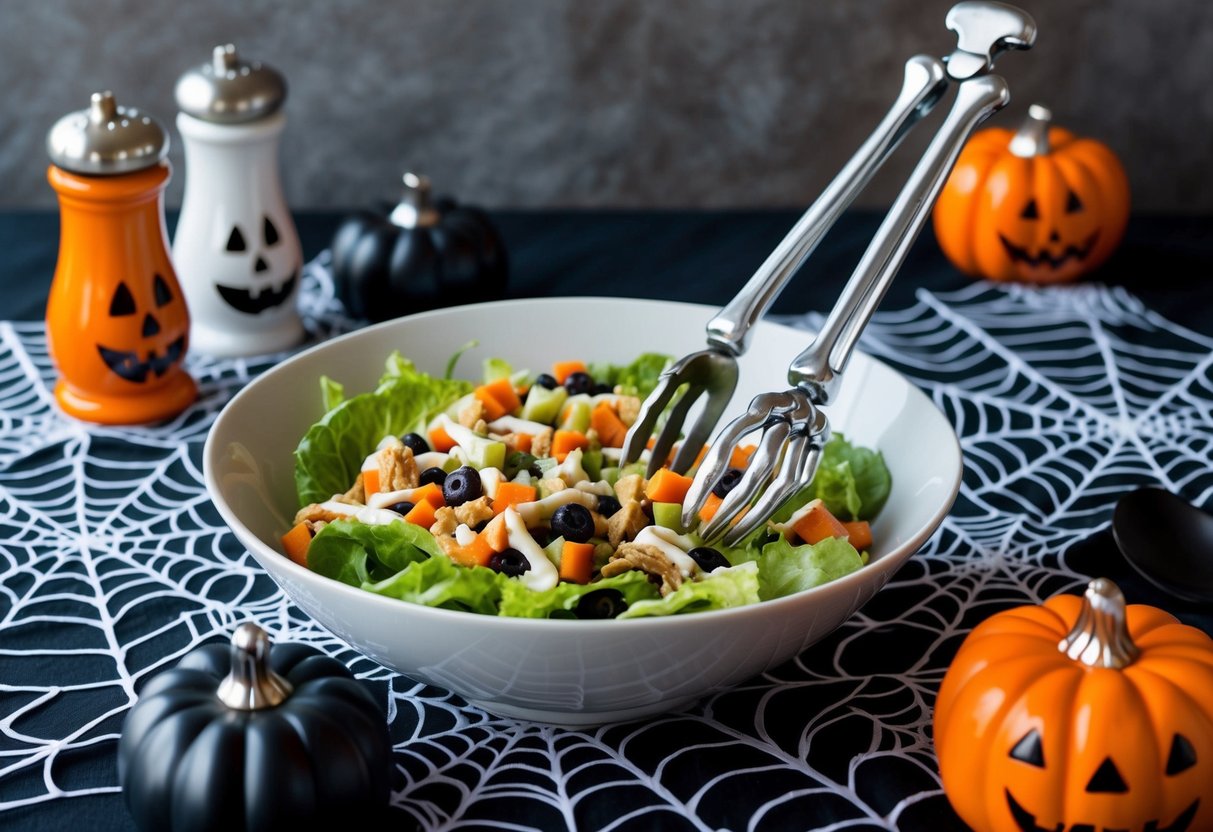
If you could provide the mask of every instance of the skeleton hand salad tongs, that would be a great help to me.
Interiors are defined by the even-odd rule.
[[[694,403],[704,397],[703,407],[675,453],[671,468],[680,473],[692,467],[733,393],[738,375],[736,357],[746,351],[749,332],[814,248],[909,130],[940,101],[952,81],[958,93],[951,109],[883,221],[817,336],[789,367],[790,390],[755,396],[745,413],[724,428],[702,460],[683,505],[682,525],[693,529],[707,496],[725,471],[736,443],[751,432],[762,432],[749,466],[699,533],[708,542],[723,536],[731,545],[762,525],[782,504],[811,483],[831,429],[822,408],[833,400],[853,349],[923,225],[965,141],[979,124],[1010,100],[1006,80],[991,73],[996,55],[1010,48],[1027,49],[1035,42],[1036,26],[1030,15],[1010,5],[979,1],[955,4],[945,21],[958,38],[958,49],[942,60],[926,55],[913,56],[906,64],[902,90],[882,122],[741,290],[707,325],[708,349],[686,356],[667,369],[627,434],[622,453],[624,464],[639,459],[661,416],[684,384],[687,390],[674,404],[652,446],[648,470],[650,476],[667,460]],[[733,523],[747,506],[751,509]]]

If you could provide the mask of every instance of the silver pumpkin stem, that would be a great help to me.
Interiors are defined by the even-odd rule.
[[[1073,660],[1093,668],[1097,667],[1121,669],[1133,663],[1140,656],[1140,650],[1133,642],[1128,631],[1125,613],[1125,598],[1114,582],[1105,578],[1099,578],[1090,582],[1084,594],[1083,604],[1076,622],[1070,632],[1059,644],[1059,649]]]
[[[396,226],[409,229],[420,227],[427,228],[438,224],[440,217],[430,203],[430,194],[431,186],[428,178],[407,171],[403,176],[404,190],[400,201],[389,216],[389,221]]]
[[[231,670],[218,687],[217,696],[226,706],[235,710],[252,711],[279,706],[291,695],[293,689],[290,683],[271,669],[268,664],[271,643],[267,633],[254,623],[246,622],[238,627],[231,640]]]
[[[1009,148],[1011,153],[1022,158],[1029,158],[1046,155],[1050,152],[1048,134],[1052,119],[1052,112],[1043,105],[1034,104],[1029,107],[1028,116],[1010,143]]]

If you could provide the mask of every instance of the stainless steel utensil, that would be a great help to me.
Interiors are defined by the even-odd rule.
[[[734,543],[764,523],[788,499],[811,482],[829,434],[828,420],[819,408],[831,402],[856,342],[920,231],[965,141],[978,124],[1010,100],[1005,79],[990,73],[996,56],[1009,48],[1028,49],[1034,43],[1037,27],[1029,14],[1001,2],[960,2],[949,11],[945,23],[958,37],[958,48],[943,60],[919,54],[907,61],[902,89],[886,117],[729,304],[707,323],[708,349],[688,355],[669,368],[642,407],[623,444],[623,462],[638,460],[660,417],[682,385],[686,390],[669,412],[652,448],[648,469],[650,476],[665,462],[695,401],[707,397],[670,466],[681,473],[694,463],[732,395],[738,375],[736,357],[746,352],[749,332],[833,224],[910,129],[932,109],[954,81],[958,94],[947,116],[882,223],[816,338],[789,368],[790,390],[756,396],[745,413],[722,431],[702,461],[683,505],[683,526],[693,528],[709,492],[725,470],[735,444],[748,433],[763,432],[746,472],[699,533],[709,542],[726,533],[726,543]],[[729,525],[762,491],[762,496],[735,525]]]

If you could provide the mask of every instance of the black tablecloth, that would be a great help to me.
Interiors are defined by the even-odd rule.
[[[1165,598],[1128,569],[1105,528],[1114,489],[1176,472],[1189,498],[1213,493],[1207,468],[1162,460],[1159,473],[1135,457],[1099,472],[1099,453],[1118,454],[1115,437],[1068,438],[1048,419],[1071,412],[1067,399],[1089,410],[1097,428],[1115,431],[1118,422],[1100,413],[1105,398],[1142,411],[1178,390],[1185,416],[1177,422],[1209,433],[1213,342],[1213,222],[1206,219],[1134,218],[1122,249],[1084,289],[1051,293],[1009,292],[975,283],[947,265],[927,232],[914,248],[864,346],[926,389],[981,460],[969,468],[957,510],[934,540],[857,618],[789,666],[670,717],[583,733],[488,718],[448,694],[388,674],[322,634],[294,607],[283,612],[289,630],[325,646],[353,666],[393,708],[398,824],[435,828],[596,828],[613,822],[616,829],[805,828],[851,819],[861,828],[944,829],[961,826],[938,788],[927,725],[934,690],[963,633],[997,609],[1081,587],[1082,576],[1105,575],[1118,581],[1131,601],[1159,605],[1213,633],[1209,611]],[[30,403],[53,372],[37,322],[41,316],[56,256],[57,218],[52,214],[0,214],[0,279],[6,292],[2,318],[0,473],[0,824],[5,829],[130,829],[115,785],[113,750],[126,705],[113,697],[112,658],[145,676],[157,650],[171,650],[173,606],[193,584],[168,574],[177,537],[206,538],[202,571],[238,567],[250,582],[228,596],[214,595],[197,618],[182,605],[181,620],[206,637],[229,626],[226,614],[274,601],[275,589],[220,527],[191,471],[173,474],[170,463],[194,467],[211,410],[187,422],[177,458],[173,440],[143,445],[132,435],[97,433],[85,464],[114,470],[81,475],[83,494],[107,477],[130,488],[136,505],[146,484],[150,508],[180,500],[197,506],[197,517],[174,514],[167,550],[98,552],[90,565],[139,563],[174,587],[141,607],[139,583],[93,591],[109,574],[76,574],[68,556],[48,566],[38,534],[79,531],[54,516],[63,510],[58,470],[71,462],[79,432],[32,442],[39,430],[54,434],[57,416]],[[511,295],[620,295],[724,303],[795,221],[795,212],[547,212],[497,214],[512,259]],[[1037,481],[1012,469],[1023,437],[965,420],[983,392],[969,375],[935,362],[939,343],[962,346],[985,364],[1010,368],[982,417],[1041,416],[1039,433],[1061,458],[1093,461],[1090,478],[1063,465]],[[844,219],[773,309],[778,314],[802,316],[830,307],[880,217],[852,214]],[[1120,379],[1109,390],[1075,392],[1052,352],[1024,337],[1037,330],[1061,333],[1083,348],[1087,324]],[[297,219],[308,259],[326,247],[339,213],[299,215]],[[1011,514],[1037,508],[1054,521],[990,532],[980,517]],[[234,390],[261,367],[206,366],[213,389]],[[563,797],[564,760],[583,760],[592,788]],[[84,600],[96,600],[108,627],[94,627]],[[1166,356],[1160,381],[1149,375],[1154,356]],[[1068,510],[1076,496],[1087,499],[1078,518]],[[115,503],[105,518],[124,517],[125,501]],[[105,631],[114,643],[94,645],[87,639]],[[953,636],[939,636],[941,614]]]

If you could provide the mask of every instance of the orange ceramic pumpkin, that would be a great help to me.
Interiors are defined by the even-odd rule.
[[[1090,583],[1084,597],[1054,596],[1041,606],[1025,606],[995,615],[976,628],[965,641],[943,681],[934,712],[935,742],[944,788],[957,813],[978,832],[1035,832],[1039,830],[1130,830],[1137,832],[1213,830],[1213,639],[1156,608],[1143,605],[1125,607],[1123,596],[1113,582],[1100,578]]]
[[[1051,114],[1046,108],[1034,104],[1024,125],[1016,134],[1006,128],[990,128],[974,135],[962,152],[938,200],[934,212],[934,228],[941,248],[954,265],[969,274],[994,280],[1051,283],[1071,281],[1101,265],[1120,243],[1129,215],[1129,184],[1123,168],[1109,147],[1093,139],[1079,138],[1066,129],[1050,126]]]

